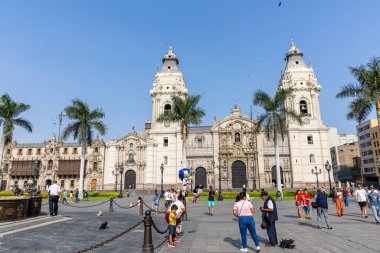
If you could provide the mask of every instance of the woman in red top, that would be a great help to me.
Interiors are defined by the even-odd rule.
[[[301,190],[297,190],[295,197],[297,210],[298,215],[299,219],[303,219],[302,209],[303,207],[303,193],[302,188]]]
[[[305,219],[311,220],[311,211],[310,213],[311,209],[310,203],[311,197],[309,193],[308,194],[306,187],[303,192],[303,209],[305,213]]]

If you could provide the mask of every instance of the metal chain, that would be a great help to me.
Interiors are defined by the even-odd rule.
[[[152,211],[154,211],[156,213],[166,213],[166,211],[157,211],[154,209],[150,207],[144,202],[143,203],[146,207]]]
[[[78,206],[74,206],[67,203],[68,204],[63,204],[63,205],[76,208],[85,208],[99,206],[106,203],[110,201],[111,200],[108,200],[104,201],[100,203],[94,205]]]
[[[163,231],[159,230],[155,223],[154,222],[153,218],[152,220],[152,224],[156,231],[161,234],[164,234],[168,231],[169,227],[167,227],[165,231]]]
[[[137,203],[129,207],[124,207],[118,204],[117,205],[117,201],[116,203],[114,199],[113,202],[113,203],[120,208],[125,209],[130,209],[137,206],[139,203]]]
[[[116,235],[110,238],[99,243],[93,245],[84,249],[74,252],[77,253],[82,253],[90,251],[94,249],[99,248],[110,242],[111,242],[120,237],[126,234],[137,227],[143,223],[144,223],[144,220],[142,220],[131,227]]]

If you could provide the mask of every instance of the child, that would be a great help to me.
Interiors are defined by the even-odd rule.
[[[176,229],[177,221],[176,212],[178,209],[177,205],[172,205],[171,210],[167,212],[169,212],[169,224],[168,229],[169,233],[168,238],[168,247],[175,247],[176,245],[173,241],[174,237],[176,233]]]
[[[197,202],[197,197],[196,193],[193,197],[193,204],[196,204]]]
[[[160,196],[159,197],[158,193],[155,193],[154,200],[154,210],[156,211],[156,215],[157,214],[159,206]]]

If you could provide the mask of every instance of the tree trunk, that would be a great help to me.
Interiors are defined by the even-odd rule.
[[[80,166],[80,179],[79,186],[79,199],[83,199],[84,180],[84,173],[85,161],[86,147],[86,143],[84,140],[82,143],[81,159]]]
[[[376,110],[377,114],[378,126],[380,129],[380,101],[379,99],[376,103]]]
[[[2,134],[2,137],[0,147],[0,164],[2,164],[3,160],[3,156],[5,145],[5,134]]]
[[[187,127],[188,126],[184,125],[182,127],[182,168],[186,168],[186,147],[187,131]]]
[[[274,140],[275,151],[276,169],[276,178],[277,192],[278,190],[281,194],[281,200],[283,199],[283,195],[281,181],[281,174],[280,163],[279,150],[277,138],[275,135]]]

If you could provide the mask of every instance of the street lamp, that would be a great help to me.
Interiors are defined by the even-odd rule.
[[[122,175],[123,177],[124,167],[121,165],[120,164],[118,168],[120,173],[121,178],[120,189],[119,198],[123,198],[122,187],[122,179],[123,179]]]
[[[164,195],[163,184],[163,179],[164,165],[162,162],[160,167],[161,175],[161,192],[160,196],[162,199]]]
[[[332,196],[332,189],[331,180],[330,173],[332,168],[331,165],[330,166],[328,159],[325,164],[325,169],[327,170],[329,178],[330,195],[331,198]]]
[[[219,175],[219,190],[218,201],[223,201],[221,186],[221,158],[222,157],[218,156],[218,160],[219,164],[218,163]]]
[[[321,169],[320,168],[318,172],[317,166],[315,166],[315,170],[313,169],[311,170],[312,174],[315,174],[316,176],[317,184],[317,188],[319,188],[319,184],[318,175],[322,173]]]
[[[112,170],[112,175],[115,176],[116,180],[115,185],[115,190],[113,191],[117,192],[117,172],[113,171]],[[115,164],[115,169],[117,169],[117,167]]]

